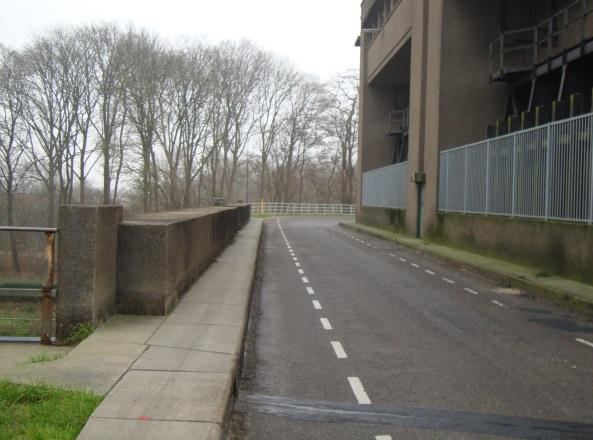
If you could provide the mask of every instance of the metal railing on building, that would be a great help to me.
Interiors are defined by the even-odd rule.
[[[401,209],[405,209],[407,205],[408,162],[402,162],[397,164],[369,171],[363,173],[362,192],[362,205],[368,207],[375,207]]]
[[[491,79],[498,79],[510,74],[518,73],[532,70],[536,65],[547,62],[552,58],[563,55],[567,49],[576,47],[580,50],[585,50],[583,43],[593,37],[593,0],[576,0],[564,7],[536,26],[510,30],[501,33],[491,44],[490,48],[491,70]]]
[[[593,113],[591,113],[476,143],[440,152],[439,211],[572,221],[593,223]]]
[[[409,123],[409,109],[405,109],[395,110],[391,111],[386,114],[385,121],[386,131],[387,135],[400,135],[405,133],[408,131]]]
[[[47,263],[47,275],[42,287],[39,289],[15,287],[0,287],[0,299],[21,298],[40,298],[40,319],[22,318],[0,318],[4,321],[11,321],[14,327],[15,321],[21,320],[30,321],[34,320],[39,322],[39,326],[38,330],[39,336],[0,336],[0,342],[31,342],[36,341],[45,344],[51,344],[54,324],[53,321],[53,305],[56,294],[56,290],[54,285],[55,271],[55,240],[57,233],[57,228],[26,227],[6,226],[0,226],[0,232],[29,232],[44,233],[46,241],[45,250],[45,256]]]
[[[252,214],[255,215],[303,215],[312,216],[335,215],[354,215],[356,211],[355,205],[345,204],[323,204],[301,203],[264,202],[251,204]]]

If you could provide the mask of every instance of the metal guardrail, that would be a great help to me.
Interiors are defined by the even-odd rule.
[[[48,265],[48,271],[45,281],[41,290],[37,289],[23,288],[0,288],[0,297],[40,297],[41,303],[40,335],[39,340],[42,344],[51,344],[52,338],[52,328],[53,300],[56,294],[54,287],[55,263],[55,239],[57,232],[57,228],[28,227],[0,226],[0,232],[39,232],[45,234],[46,242],[46,249],[45,253]],[[33,338],[12,336],[4,336],[0,338],[0,342],[12,341],[31,341]]]
[[[356,211],[355,205],[341,204],[319,204],[297,203],[267,202],[251,203],[252,214],[257,215],[309,215],[313,216],[324,215],[354,215]]]
[[[362,192],[362,205],[368,207],[375,207],[401,209],[406,209],[407,203],[408,162],[402,162],[397,164],[369,171],[363,173]]]
[[[593,113],[580,116],[445,151],[440,152],[439,211],[571,221],[593,223]]]
[[[511,30],[502,33],[490,44],[490,70],[492,79],[507,74],[528,71],[540,63],[544,63],[554,57],[560,55],[566,50],[576,46],[593,37],[593,0],[576,0],[554,14],[536,26]]]
[[[386,114],[385,120],[386,132],[388,135],[397,134],[402,134],[408,131],[409,123],[409,109],[404,109],[391,111]]]

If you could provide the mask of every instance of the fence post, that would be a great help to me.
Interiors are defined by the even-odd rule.
[[[486,180],[485,209],[485,215],[488,215],[489,211],[489,180],[490,172],[489,168],[490,154],[490,140],[487,140],[486,145]]]
[[[593,224],[593,118],[589,116],[590,132],[590,152],[589,150],[591,166],[590,173],[590,184],[589,217],[588,222],[590,225]]]
[[[449,206],[448,202],[449,188],[449,157],[450,153],[446,152],[446,171],[445,192],[445,211],[448,211]]]
[[[549,191],[550,187],[550,158],[552,149],[551,148],[552,137],[551,136],[551,124],[548,124],[547,129],[547,144],[546,159],[545,192],[545,220],[548,220],[549,216],[550,204],[550,195]]]
[[[511,217],[514,217],[515,213],[516,196],[517,176],[516,177],[517,171],[517,160],[516,156],[517,144],[517,135],[513,133],[513,141],[512,174],[513,172],[512,179],[512,198]]]
[[[466,214],[467,196],[467,186],[468,166],[468,162],[467,164],[468,156],[468,148],[466,145],[465,150],[465,161],[464,182],[464,199],[463,210],[464,214]]]

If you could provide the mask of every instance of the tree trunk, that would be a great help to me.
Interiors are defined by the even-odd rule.
[[[15,273],[20,273],[21,269],[18,250],[15,235],[13,231],[9,231],[9,239],[12,257],[12,261],[13,269]],[[13,203],[14,202],[13,197],[12,190],[10,187],[7,196],[7,220],[9,226],[13,226],[14,222]]]

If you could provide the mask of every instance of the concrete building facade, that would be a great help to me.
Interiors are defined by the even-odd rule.
[[[561,120],[591,112],[593,81],[593,2],[589,0],[363,0],[361,7],[361,33],[356,43],[360,48],[360,98],[357,221],[369,225],[394,227],[419,236],[447,235],[447,218],[443,218],[443,169],[453,173],[441,163],[443,152]],[[582,186],[588,187],[573,197],[582,201],[580,211],[593,211],[593,142],[584,144],[582,139],[593,139],[588,120],[579,125],[573,137],[576,143],[558,168],[571,168],[569,161],[582,161],[582,168],[575,167]],[[404,196],[390,193],[386,197],[397,202],[379,202],[386,181],[369,176],[376,171],[401,165],[399,172],[404,174],[389,191],[404,191]],[[508,174],[526,170],[532,186],[537,176],[520,161],[528,162],[527,153],[521,156],[513,150],[511,156],[496,152],[496,164],[511,160],[514,168]],[[515,186],[528,179],[512,175],[512,213],[508,215],[515,220],[515,204],[524,203],[525,196]],[[576,185],[571,175],[545,184],[545,197],[556,204],[553,185]],[[550,144],[550,140],[530,147],[533,154]],[[544,153],[546,165],[555,158],[549,149]],[[468,186],[468,161],[467,156],[464,186]],[[584,250],[584,261],[589,261],[592,252]],[[490,249],[501,249],[501,243],[491,243]],[[464,228],[457,220],[454,227],[463,233]],[[559,144],[565,141],[559,134],[554,140]],[[479,243],[479,238],[471,237],[470,243]],[[472,219],[472,226],[476,230],[476,219]]]

